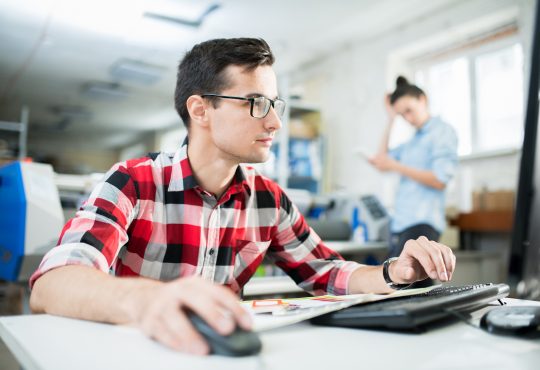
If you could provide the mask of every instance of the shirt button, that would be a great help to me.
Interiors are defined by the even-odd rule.
[[[209,251],[209,255],[213,255],[214,253],[214,249],[212,249]]]

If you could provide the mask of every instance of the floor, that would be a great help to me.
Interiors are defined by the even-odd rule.
[[[29,292],[25,285],[12,284],[0,281],[0,316],[12,315],[29,314],[28,301]],[[3,341],[0,338],[0,369],[5,370],[22,370],[22,368]]]
[[[20,370],[22,369],[17,361],[6,346],[3,341],[0,340],[0,369],[5,370]]]

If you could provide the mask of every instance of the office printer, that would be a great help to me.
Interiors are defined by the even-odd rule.
[[[376,196],[371,194],[361,195],[342,192],[323,195],[313,195],[308,192],[294,189],[287,189],[286,191],[293,202],[297,205],[299,209],[306,217],[308,223],[317,233],[324,240],[350,240],[352,237],[353,214],[356,213],[367,230],[367,237],[366,241],[386,241],[389,237],[390,216],[380,201]]]
[[[43,256],[57,241],[64,223],[64,217],[57,188],[54,182],[54,174],[51,166],[46,164],[19,162],[14,162],[0,167],[0,278],[9,281],[25,281],[37,267]]]
[[[390,218],[386,210],[376,196],[372,195],[365,195],[360,197],[359,201],[360,217],[366,225],[368,232],[368,241],[381,241],[389,239],[389,232]]]

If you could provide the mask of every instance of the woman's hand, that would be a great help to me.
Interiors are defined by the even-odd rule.
[[[379,154],[369,159],[369,162],[376,168],[381,171],[395,171],[400,163],[386,154]]]
[[[384,99],[384,103],[387,114],[389,119],[389,123],[392,124],[397,114],[392,105],[390,101],[390,94],[386,94]]]

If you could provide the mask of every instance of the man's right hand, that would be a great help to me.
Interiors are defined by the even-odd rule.
[[[251,329],[251,317],[241,306],[236,295],[226,287],[220,286],[197,277],[180,278],[169,282],[165,282],[139,277],[115,277],[89,266],[69,265],[47,271],[35,282],[30,299],[30,309],[36,313],[44,313],[80,319],[136,326],[149,336],[173,349],[196,354],[205,354],[209,352],[209,347],[192,325],[186,315],[186,310],[190,310],[199,316],[219,333],[226,335],[233,331],[237,323],[244,329]]]
[[[193,354],[201,355],[208,354],[209,348],[206,342],[191,324],[184,310],[191,310],[204,320],[220,334],[227,335],[233,331],[237,323],[244,329],[251,329],[252,321],[250,315],[241,306],[236,295],[227,288],[207,281],[199,277],[186,277],[152,287],[148,286],[135,293],[135,325],[141,329],[146,335],[173,349]]]

